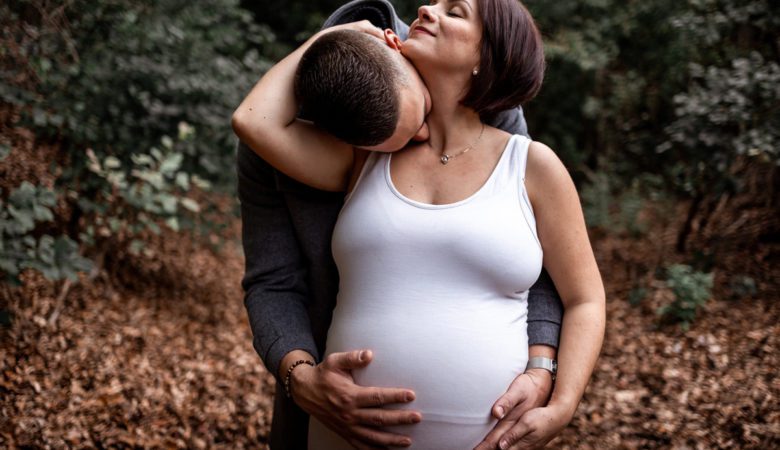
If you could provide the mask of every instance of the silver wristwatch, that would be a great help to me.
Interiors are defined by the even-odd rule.
[[[552,381],[555,381],[557,372],[557,360],[545,357],[537,356],[529,359],[525,370],[539,368],[547,370],[551,373],[552,377]]]

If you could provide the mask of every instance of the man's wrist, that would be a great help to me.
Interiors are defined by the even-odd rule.
[[[300,406],[298,402],[302,393],[305,398],[306,386],[311,379],[311,375],[317,368],[306,364],[302,364],[291,373],[289,384],[290,388],[290,397],[294,402]]]
[[[532,369],[540,369],[548,371],[552,377],[552,381],[555,381],[557,373],[557,361],[552,358],[544,356],[534,356],[528,359],[528,363],[526,368],[526,372]]]
[[[281,359],[278,368],[278,380],[283,381],[290,366],[295,362],[299,360],[310,360],[316,363],[317,359],[311,354],[307,351],[298,349],[287,352]]]
[[[288,398],[292,399],[291,380],[293,374],[295,370],[299,367],[305,366],[314,367],[316,363],[310,359],[301,359],[296,361],[290,365],[283,380],[285,393]]]

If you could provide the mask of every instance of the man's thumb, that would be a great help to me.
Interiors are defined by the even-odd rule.
[[[335,369],[348,370],[365,367],[370,362],[373,356],[371,350],[356,350],[354,351],[331,354],[329,358],[331,359],[332,365]]]

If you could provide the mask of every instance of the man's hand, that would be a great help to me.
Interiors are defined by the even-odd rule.
[[[492,413],[499,420],[495,427],[474,450],[493,450],[499,447],[500,442],[507,441],[507,449],[530,431],[540,429],[546,425],[537,421],[541,419],[537,414],[530,413],[547,404],[552,389],[552,375],[545,369],[530,369],[515,378],[505,394],[500,397],[493,406]],[[568,419],[561,427],[550,431],[549,438],[543,442],[539,440],[534,441],[536,445],[511,448],[541,448],[559,432],[568,422]],[[524,438],[524,443],[528,440]]]
[[[420,422],[421,414],[415,411],[383,409],[382,405],[412,402],[415,397],[414,392],[408,389],[392,388],[363,387],[355,384],[350,370],[366,367],[372,359],[372,353],[367,350],[331,354],[320,364],[315,367],[301,365],[292,372],[292,391],[294,401],[306,412],[340,435],[358,450],[398,446],[406,447],[412,444],[409,437],[384,431],[381,427],[412,424]]]

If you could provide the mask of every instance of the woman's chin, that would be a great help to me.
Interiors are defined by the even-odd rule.
[[[419,70],[421,65],[426,65],[430,60],[430,55],[427,55],[426,53],[417,42],[410,42],[408,39],[404,44],[401,51],[403,56],[405,57]],[[407,44],[410,43],[411,45]]]

